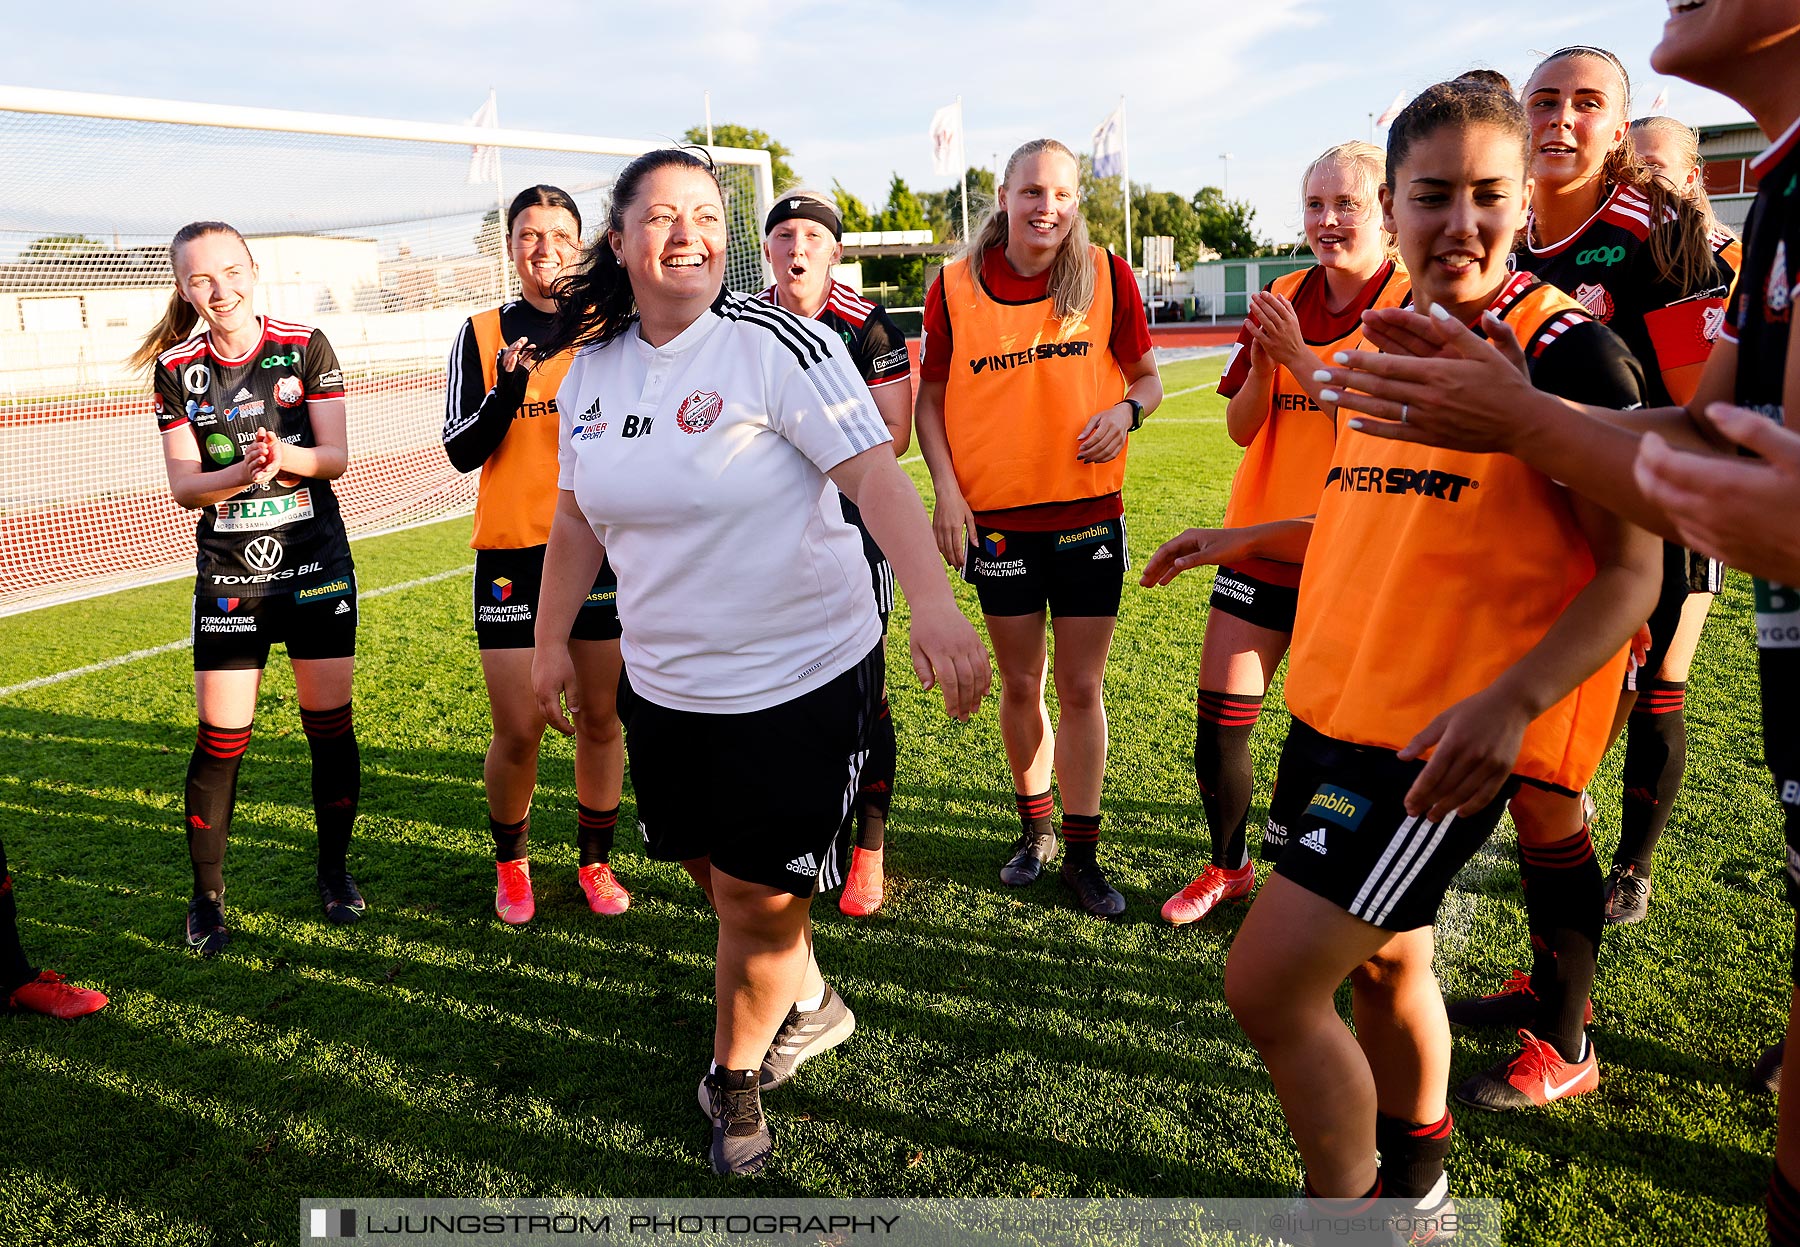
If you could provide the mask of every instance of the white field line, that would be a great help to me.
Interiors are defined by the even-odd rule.
[[[193,639],[189,636],[166,644],[134,651],[87,665],[0,688],[0,698],[43,687],[190,647]],[[474,564],[464,566],[405,582],[380,587],[358,594],[359,603],[388,594],[423,586],[472,572]]]

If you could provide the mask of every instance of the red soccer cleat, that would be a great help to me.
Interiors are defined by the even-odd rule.
[[[1239,870],[1229,870],[1210,864],[1186,887],[1166,901],[1161,912],[1164,919],[1174,925],[1182,925],[1200,920],[1221,902],[1248,899],[1255,887],[1254,865],[1247,863]]]
[[[519,860],[497,862],[497,887],[495,901],[495,911],[502,921],[512,925],[519,925],[530,921],[535,913],[535,901],[530,878],[528,858]]]
[[[615,916],[626,912],[631,902],[630,893],[617,881],[608,863],[597,863],[579,867],[578,880],[591,911],[599,915]]]
[[[879,911],[884,899],[883,849],[867,850],[860,847],[854,848],[851,869],[839,901],[840,912],[852,917],[867,917]]]
[[[108,1004],[108,997],[99,991],[76,987],[67,983],[61,974],[51,971],[42,971],[35,979],[20,986],[8,998],[9,1006],[67,1020],[94,1013]]]
[[[1455,1091],[1457,1100],[1477,1108],[1500,1111],[1542,1106],[1555,1100],[1596,1090],[1599,1080],[1593,1043],[1584,1039],[1587,1051],[1582,1061],[1565,1061],[1554,1046],[1523,1028],[1518,1033],[1523,1045],[1520,1054],[1464,1081]]]

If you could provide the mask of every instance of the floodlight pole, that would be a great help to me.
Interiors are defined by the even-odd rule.
[[[1125,97],[1121,94],[1119,108],[1121,136],[1121,172],[1125,221],[1125,257],[1130,268],[1132,265],[1132,241],[1128,130],[1126,122]]]

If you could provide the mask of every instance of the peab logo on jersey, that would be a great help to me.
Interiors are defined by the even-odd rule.
[[[183,384],[187,392],[193,394],[205,394],[211,385],[211,374],[208,365],[197,363],[186,368],[183,373]]]
[[[275,570],[282,563],[285,553],[282,543],[271,536],[264,536],[249,542],[244,551],[244,561],[254,571],[266,573]]]
[[[283,407],[294,407],[302,401],[304,395],[301,383],[298,377],[290,375],[281,378],[277,381],[274,391],[275,402]]]
[[[1573,293],[1576,300],[1597,319],[1603,322],[1609,322],[1614,312],[1614,301],[1601,283],[1584,283],[1577,286]]]
[[[680,406],[676,414],[677,425],[685,432],[691,434],[703,433],[712,427],[722,413],[722,401],[718,392],[694,391]]]

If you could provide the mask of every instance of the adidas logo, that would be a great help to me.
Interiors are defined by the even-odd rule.
[[[578,417],[579,421],[585,423],[593,422],[601,417],[601,406],[600,401],[597,397]]]
[[[334,615],[341,615],[349,613],[351,609],[347,600],[340,600],[339,605],[334,612]]]
[[[812,877],[817,875],[818,867],[814,854],[808,853],[786,862],[786,870],[804,877]]]
[[[1096,550],[1093,556],[1094,561],[1110,559],[1114,557],[1106,546],[1100,546]]]
[[[246,388],[241,388],[234,396],[232,400],[235,403],[240,403],[249,400],[253,397],[252,393]]]
[[[1300,839],[1300,844],[1305,847],[1322,855],[1327,852],[1324,828],[1315,828],[1306,832]]]

